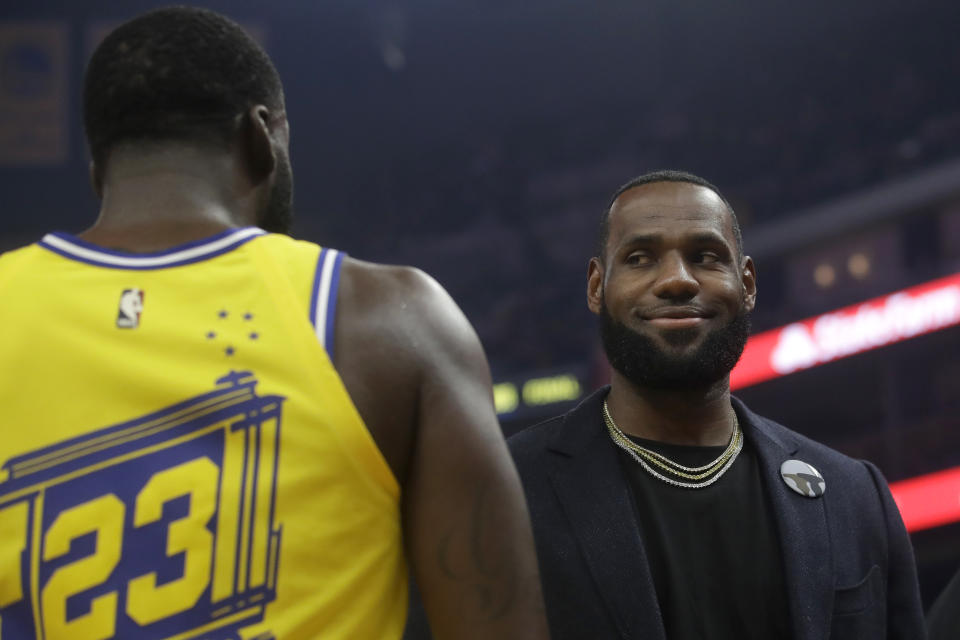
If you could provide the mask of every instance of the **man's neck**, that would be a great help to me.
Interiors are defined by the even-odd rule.
[[[103,181],[101,210],[96,224],[79,236],[86,241],[108,248],[138,253],[160,251],[188,242],[199,240],[227,229],[253,225],[255,219],[256,191],[239,177],[231,154],[213,154],[191,149],[185,149],[174,152],[166,151],[150,154],[114,153]]]
[[[170,221],[154,221],[141,224],[127,224],[122,226],[97,224],[77,236],[81,239],[105,249],[130,253],[152,253],[161,252],[185,244],[213,236],[236,226],[204,221],[196,221],[185,223]]]
[[[614,370],[611,382],[611,390],[607,400],[609,410],[617,426],[624,432],[641,438],[673,444],[707,446],[723,446],[728,444],[731,436],[735,417],[730,403],[729,380],[725,378],[705,388],[674,390],[651,389],[638,387]]]

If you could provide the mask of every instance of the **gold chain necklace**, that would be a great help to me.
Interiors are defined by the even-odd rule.
[[[687,467],[676,462],[659,453],[643,447],[629,439],[613,420],[610,414],[606,400],[604,400],[602,410],[604,420],[613,441],[635,459],[648,473],[670,485],[686,488],[701,488],[714,483],[728,470],[742,449],[743,437],[736,414],[734,414],[734,430],[727,448],[716,460],[699,467]],[[677,480],[664,476],[651,467],[648,462],[666,472],[685,480]],[[712,476],[709,480],[698,482]]]
[[[708,473],[700,476],[704,477],[721,466],[731,456],[737,445],[737,438],[742,436],[735,416],[735,425],[734,432],[726,449],[716,460],[699,467],[686,467],[674,461],[659,453],[646,448],[630,440],[614,422],[604,401],[603,409],[605,421],[614,439],[665,470],[676,472],[680,476],[692,479],[700,479],[689,474],[706,471]]]

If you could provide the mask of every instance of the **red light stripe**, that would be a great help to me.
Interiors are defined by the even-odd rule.
[[[852,305],[755,335],[749,339],[740,361],[731,373],[730,389],[738,389],[910,338],[960,324],[960,274],[955,274],[858,304]]]
[[[890,488],[898,507],[907,530],[913,532],[960,521],[960,467],[921,476],[891,484]]]

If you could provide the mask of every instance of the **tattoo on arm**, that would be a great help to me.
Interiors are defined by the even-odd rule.
[[[482,485],[475,491],[469,521],[466,525],[459,524],[450,529],[441,539],[437,549],[437,561],[444,575],[462,589],[462,611],[476,621],[492,622],[502,618],[510,613],[517,603],[520,580],[519,569],[513,561],[510,550],[512,541],[504,538],[505,533],[497,528],[497,508],[488,488]]]

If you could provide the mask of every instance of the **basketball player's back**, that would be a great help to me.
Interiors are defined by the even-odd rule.
[[[547,635],[532,538],[521,487],[493,414],[489,374],[478,339],[457,307],[436,283],[415,269],[374,265],[343,257],[339,252],[263,231],[284,231],[289,223],[292,183],[282,89],[269,58],[237,25],[210,11],[180,7],[156,10],[121,26],[101,43],[88,66],[84,99],[93,183],[103,203],[97,224],[77,237],[61,233],[0,257],[0,395],[6,427],[0,457],[0,637],[7,638],[178,638],[391,639],[401,635],[406,609],[407,565],[418,580],[434,635],[439,638],[541,638]]]
[[[4,436],[0,523],[4,523],[2,583],[17,585],[0,613],[47,637],[165,637],[186,633],[225,636],[243,627],[245,637],[266,633],[282,638],[332,637],[355,638],[398,637],[405,617],[406,566],[401,541],[398,484],[357,413],[323,346],[333,334],[340,253],[253,229],[239,229],[196,244],[148,256],[105,251],[64,235],[48,235],[41,243],[0,258],[0,363],[0,399],[14,419]],[[78,555],[76,546],[93,536],[94,548]],[[86,610],[88,615],[71,614],[72,603]]]
[[[428,284],[420,296],[442,298],[431,319],[415,296],[397,304],[358,288],[363,279],[426,279],[412,271],[357,263],[345,268],[341,253],[248,227],[148,256],[105,250],[64,234],[49,234],[38,244],[0,257],[0,398],[11,427],[4,438],[0,498],[4,584],[14,585],[0,608],[0,623],[23,628],[31,637],[139,637],[216,633],[221,637],[316,638],[399,638],[406,614],[406,569],[399,484],[388,456],[408,474],[410,553],[421,560],[421,582],[444,581],[450,594],[503,580],[534,592],[492,591],[488,602],[478,601],[475,624],[536,597],[535,577],[507,564],[509,538],[497,544],[493,529],[508,524],[496,503],[498,475],[464,474],[489,436],[445,424],[463,412],[484,412],[483,387],[431,401],[429,394],[445,394],[438,380],[409,395],[421,382],[404,371],[428,349],[446,351],[445,337],[433,327],[452,311],[438,287]],[[417,441],[401,427],[417,400],[454,404],[425,417]],[[372,417],[366,425],[330,358],[338,346],[361,410]],[[470,348],[437,365],[436,375],[454,383]],[[73,615],[74,603],[85,603],[87,615]],[[357,313],[365,305],[382,307],[376,314]],[[75,546],[95,540],[82,554]]]

